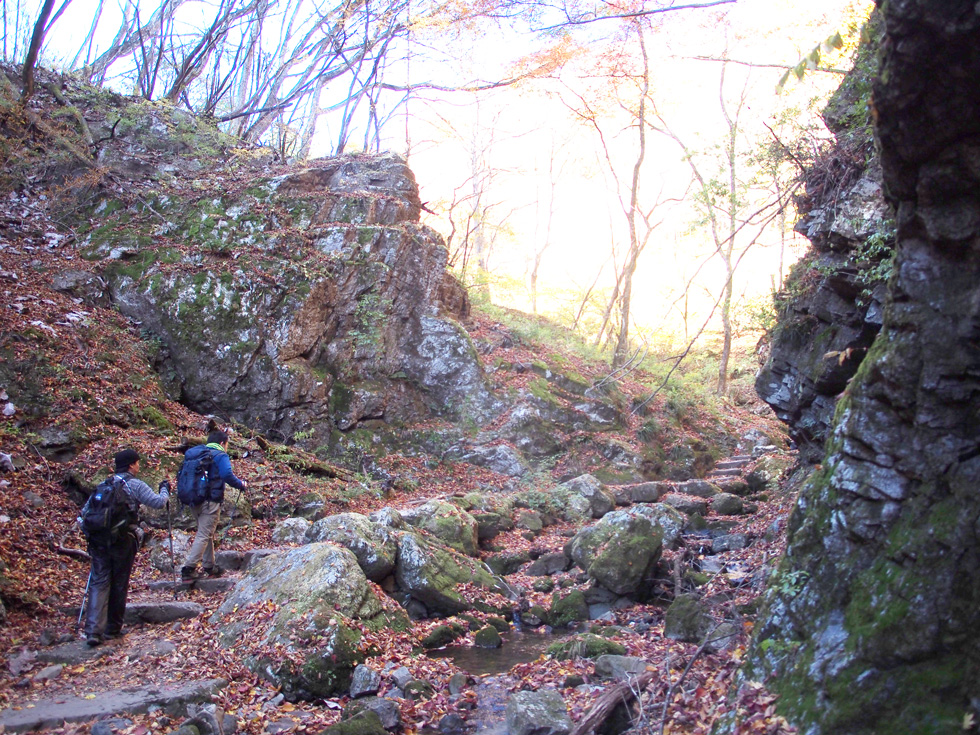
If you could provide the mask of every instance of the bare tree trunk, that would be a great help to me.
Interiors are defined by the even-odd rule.
[[[22,92],[19,103],[24,107],[34,93],[34,75],[37,59],[44,37],[48,19],[54,6],[54,0],[44,0],[37,20],[35,24],[28,51],[23,68],[23,77]]]
[[[733,256],[737,231],[738,193],[736,170],[737,166],[736,151],[738,127],[738,119],[744,99],[744,90],[734,118],[729,115],[724,96],[725,75],[726,65],[723,65],[720,77],[719,102],[728,130],[726,153],[728,173],[728,235],[724,243],[719,243],[718,249],[724,264],[726,278],[720,312],[723,334],[723,341],[719,367],[717,390],[718,395],[724,395],[728,389],[728,370],[732,345],[732,334],[731,313],[734,275]]]
[[[623,286],[620,307],[622,317],[619,332],[612,362],[612,368],[618,368],[624,364],[629,354],[629,327],[632,291],[632,278],[637,266],[637,262],[641,248],[639,242],[637,231],[637,215],[641,168],[646,155],[646,107],[649,90],[649,64],[641,22],[638,20],[633,23],[637,31],[643,64],[642,89],[638,112],[638,146],[637,157],[634,163],[630,188],[630,198],[627,216],[629,227],[629,250],[623,272]]]

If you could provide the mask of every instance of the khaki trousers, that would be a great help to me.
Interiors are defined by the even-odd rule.
[[[183,567],[195,567],[203,560],[203,568],[209,569],[214,567],[214,538],[219,519],[221,506],[220,502],[207,501],[197,506],[191,506],[191,510],[197,522],[197,532],[194,540],[183,563]]]

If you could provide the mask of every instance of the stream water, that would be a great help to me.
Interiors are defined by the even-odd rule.
[[[490,649],[471,646],[450,646],[430,651],[426,654],[433,658],[450,658],[457,667],[471,675],[477,677],[489,674],[500,674],[506,672],[515,665],[532,661],[536,659],[545,652],[546,648],[561,638],[552,634],[516,631],[501,634],[504,642],[500,648]]]
[[[449,658],[462,670],[476,678],[474,689],[477,695],[477,704],[467,717],[467,722],[473,732],[483,735],[506,735],[505,715],[508,699],[519,680],[507,672],[515,665],[534,661],[544,653],[547,647],[563,637],[549,633],[539,633],[513,630],[502,635],[504,642],[500,648],[490,649],[467,646],[451,646],[427,652],[429,656],[435,658]]]

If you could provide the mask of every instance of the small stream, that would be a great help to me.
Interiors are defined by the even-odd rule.
[[[560,637],[549,633],[542,633],[513,631],[502,634],[503,644],[500,648],[494,649],[481,648],[473,646],[449,646],[427,652],[430,658],[449,658],[459,668],[472,676],[477,677],[489,674],[500,674],[508,671],[515,665],[533,661],[543,654],[549,645],[561,639]]]
[[[548,646],[565,636],[560,635],[513,630],[502,635],[504,642],[500,648],[489,649],[472,646],[449,646],[427,652],[431,658],[450,658],[456,666],[477,679],[473,688],[477,695],[477,707],[467,715],[467,722],[474,732],[483,735],[506,735],[505,711],[512,690],[519,681],[508,673],[513,666],[533,661],[543,655]]]

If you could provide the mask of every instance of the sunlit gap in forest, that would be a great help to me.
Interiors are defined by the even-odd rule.
[[[451,265],[476,301],[541,314],[575,330],[610,357],[644,350],[670,355],[699,337],[703,345],[725,350],[725,338],[754,342],[770,321],[773,297],[806,243],[793,229],[801,169],[829,143],[818,112],[850,64],[871,0],[798,1],[746,0],[694,3],[703,7],[662,12],[669,4],[611,4],[604,18],[580,6],[505,1],[447,6],[420,2],[394,2],[371,8],[344,1],[328,8],[300,0],[230,5],[195,1],[115,4],[74,0],[52,26],[41,56],[44,65],[82,73],[122,91],[171,102],[214,117],[224,130],[273,148],[286,160],[361,151],[392,150],[408,157],[420,186],[424,221],[445,236]],[[220,36],[190,80],[181,80],[179,65],[154,53],[146,42],[110,56],[121,31],[140,27],[184,50],[216,27]],[[30,29],[12,26],[23,11],[19,6],[4,19],[11,46]],[[326,53],[331,31],[345,33],[345,53]],[[281,72],[276,89],[259,77]]]

